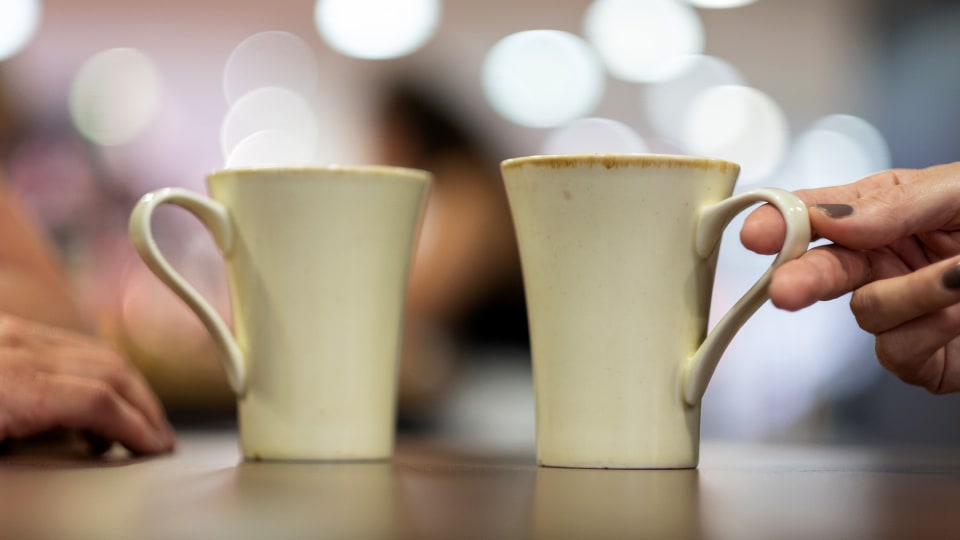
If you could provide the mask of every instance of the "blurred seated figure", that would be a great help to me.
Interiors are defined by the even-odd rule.
[[[499,159],[456,113],[441,100],[415,84],[400,82],[386,86],[378,116],[380,122],[376,161],[385,164],[423,169],[434,173],[434,184],[426,205],[422,229],[410,277],[400,384],[400,418],[413,421],[429,418],[432,408],[438,407],[465,350],[493,346],[527,347],[527,327],[518,254],[509,209],[499,170]]]
[[[426,428],[443,406],[465,352],[482,346],[527,346],[527,327],[519,262],[508,205],[499,172],[499,158],[486,148],[463,122],[428,93],[404,82],[386,86],[375,107],[372,163],[426,169],[434,174],[434,182],[425,207],[424,220],[410,275],[399,381],[399,418],[404,427]],[[137,260],[130,262],[124,274],[124,294],[106,319],[109,334],[128,351],[178,419],[203,419],[233,408],[233,397],[226,385],[212,341],[196,317]],[[182,241],[169,243],[171,261],[229,321],[229,306],[222,264],[211,241],[203,254],[181,239],[190,237],[181,218],[180,225],[158,222],[155,233]],[[197,223],[193,233],[209,241],[208,234]]]
[[[83,376],[114,377],[107,382],[135,387],[143,408],[149,408],[158,426],[168,428],[160,402],[169,412],[223,417],[232,410],[232,397],[212,345],[193,315],[164,289],[138,259],[127,237],[127,221],[133,204],[142,193],[131,170],[105,159],[101,149],[83,139],[67,118],[51,114],[35,116],[17,103],[0,69],[0,312],[0,347],[22,342],[21,353],[29,342],[19,335],[47,335],[49,369],[64,370],[63,362],[86,361],[101,365],[99,371],[84,372]]]
[[[125,170],[120,162],[104,168],[97,149],[84,143],[66,122],[52,126],[34,126],[29,134],[0,130],[0,149],[11,149],[0,161],[9,164],[10,193],[4,192],[1,210],[6,216],[32,214],[36,221],[18,228],[0,222],[0,316],[7,310],[21,319],[105,336],[96,344],[113,350],[116,371],[137,379],[138,397],[158,424],[164,413],[146,402],[158,397],[177,424],[216,424],[232,418],[234,402],[211,339],[196,317],[144,267],[127,239],[126,226],[130,211],[144,189],[135,181],[136,171]],[[409,424],[422,425],[442,406],[464,352],[488,345],[527,346],[526,323],[519,263],[509,211],[498,168],[500,157],[490,150],[458,114],[415,84],[399,83],[386,86],[375,106],[374,163],[426,169],[436,177],[425,210],[425,218],[410,277],[400,380],[399,416]],[[156,233],[172,263],[230,321],[225,269],[206,230],[180,215],[157,215]],[[0,127],[13,125],[2,113],[11,109],[0,107]],[[16,194],[30,211],[13,210],[15,198]],[[44,231],[56,242],[50,246],[40,232]]]
[[[21,441],[60,430],[83,434],[94,452],[106,451],[116,441],[138,455],[165,452],[173,448],[174,436],[160,403],[140,373],[111,345],[91,332],[91,326],[79,309],[68,282],[50,246],[37,225],[5,185],[5,180],[0,176],[0,441],[8,447]]]
[[[37,449],[32,443],[40,441],[40,447],[57,451],[102,453],[118,442],[136,455],[168,452],[174,447],[174,435],[160,402],[143,377],[117,348],[100,336],[76,292],[56,248],[45,233],[49,231],[9,181],[8,168],[31,127],[13,103],[0,76],[0,448],[7,450],[20,448]],[[47,194],[60,199],[69,199],[68,186],[59,185],[59,192]]]

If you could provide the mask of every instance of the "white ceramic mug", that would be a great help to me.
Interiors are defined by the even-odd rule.
[[[811,237],[806,206],[790,192],[770,188],[753,190],[730,197],[740,169],[736,164],[716,159],[658,155],[568,155],[523,157],[504,161],[502,171],[518,238],[528,307],[535,389],[538,461],[541,465],[601,468],[693,468],[699,461],[700,401],[720,357],[736,332],[767,298],[767,287],[773,268],[805,252]],[[783,214],[787,224],[785,244],[771,267],[707,335],[709,310],[720,237],[727,224],[738,213],[758,202],[769,202]]]
[[[393,452],[397,369],[407,277],[430,177],[425,171],[379,166],[347,167],[334,166],[309,168],[262,168],[218,171],[206,177],[210,198],[178,188],[164,188],[144,195],[131,213],[130,236],[140,255],[153,272],[190,306],[207,328],[222,354],[227,377],[237,396],[241,450],[247,459],[355,460],[388,458]],[[155,211],[162,204],[178,205],[198,217],[209,229],[226,260],[234,326],[232,333],[209,303],[170,266],[155,243],[150,225]]]

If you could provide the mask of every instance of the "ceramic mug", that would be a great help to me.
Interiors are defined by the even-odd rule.
[[[699,459],[700,401],[718,361],[734,334],[767,298],[767,287],[773,269],[805,252],[811,237],[806,205],[789,192],[771,188],[755,189],[731,197],[740,167],[728,161],[694,157],[638,154],[535,156],[506,160],[501,166],[519,244],[530,327],[535,391],[537,461],[541,465],[600,468],[695,468]],[[780,211],[787,223],[785,244],[771,266],[708,335],[707,324],[719,244],[723,230],[735,215],[758,202],[768,202]]]
[[[228,380],[237,397],[241,452],[247,459],[357,460],[389,458],[393,448],[397,373],[407,277],[431,175],[425,171],[379,166],[300,168],[256,168],[219,171],[207,176],[208,197],[178,188],[163,188],[142,196],[130,218],[130,239],[149,268],[197,314],[218,346]],[[164,203],[179,206],[193,214],[209,229],[226,261],[234,328],[233,333],[207,301],[170,266],[154,240],[151,223],[155,210]]]

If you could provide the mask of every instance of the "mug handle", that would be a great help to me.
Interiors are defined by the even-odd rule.
[[[684,366],[681,379],[683,399],[687,405],[692,407],[699,403],[723,353],[737,332],[768,298],[768,287],[773,271],[786,262],[802,255],[807,249],[811,238],[808,211],[802,201],[790,192],[775,188],[759,188],[742,193],[701,209],[699,222],[696,232],[696,253],[703,258],[708,257],[717,249],[723,232],[734,216],[757,202],[766,202],[774,206],[782,215],[786,223],[786,232],[783,245],[773,262],[760,278],[721,319]]]
[[[144,195],[133,208],[129,224],[129,236],[136,250],[151,271],[177,295],[182,299],[199,318],[213,338],[224,360],[223,364],[229,384],[236,395],[242,398],[247,387],[246,364],[239,346],[228,327],[213,307],[169,263],[160,251],[152,232],[152,219],[155,211],[161,204],[170,204],[183,208],[198,218],[211,233],[219,250],[224,257],[228,257],[234,245],[234,230],[227,208],[216,201],[181,188],[161,188]]]

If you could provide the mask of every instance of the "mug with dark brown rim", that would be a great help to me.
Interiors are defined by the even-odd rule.
[[[811,239],[807,208],[794,194],[775,188],[754,189],[732,196],[740,166],[724,160],[683,156],[627,154],[609,155],[526,156],[505,161],[501,167],[519,243],[531,338],[535,392],[537,461],[540,465],[597,468],[696,468],[699,459],[700,402],[720,358],[733,336],[767,298],[767,288],[773,269],[805,252]],[[770,203],[786,220],[786,237],[781,251],[763,275],[708,333],[708,316],[721,234],[734,216],[757,203]]]

